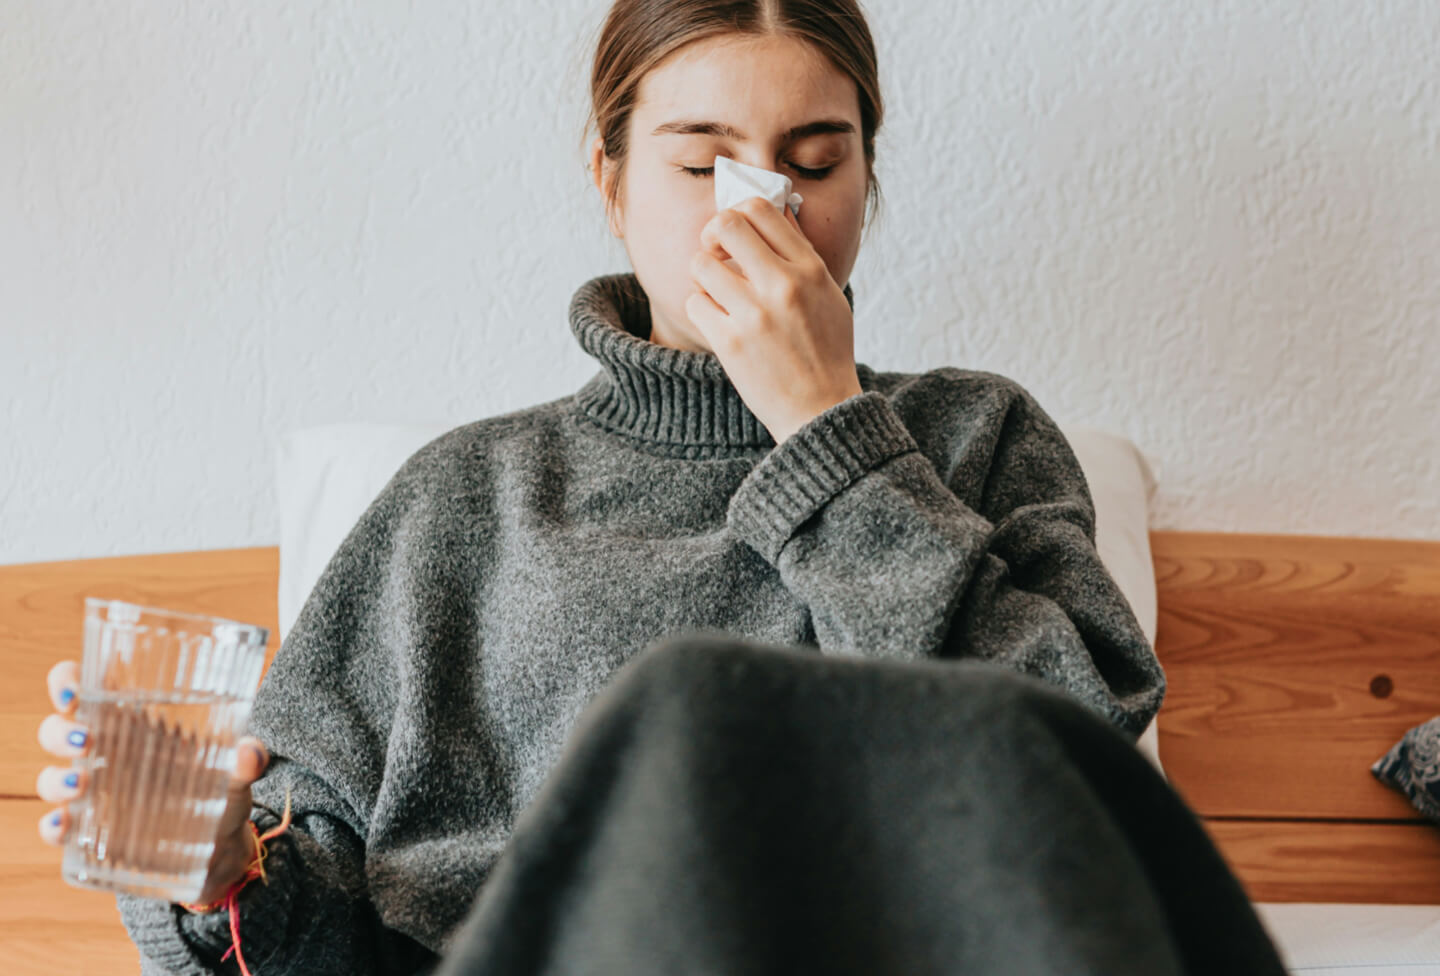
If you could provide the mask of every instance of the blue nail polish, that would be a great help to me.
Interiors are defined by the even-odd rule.
[[[59,826],[61,821],[61,814],[58,810],[50,817],[50,823],[54,826]]]
[[[65,786],[71,788],[77,787],[78,783],[78,774],[74,772],[70,772],[63,780]]]
[[[67,707],[74,697],[74,692],[71,688],[66,688],[61,691],[59,698],[62,707]]]
[[[67,739],[70,744],[78,748],[84,746],[86,741],[86,731],[76,729],[70,732]]]

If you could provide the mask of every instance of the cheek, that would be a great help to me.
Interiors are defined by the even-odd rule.
[[[801,207],[799,222],[802,231],[815,249],[823,256],[842,250],[844,241],[852,235],[853,206],[843,198],[832,201],[820,199],[818,194],[813,198],[808,195]]]
[[[677,204],[666,217],[662,212],[649,228],[651,234],[648,249],[654,266],[665,268],[665,277],[686,295],[699,287],[692,277],[691,262],[695,252],[706,249],[701,240],[701,232],[713,215],[713,207],[701,210]]]
[[[815,189],[808,193],[802,190],[806,201],[801,205],[800,218],[801,229],[815,250],[833,272],[848,267],[858,249],[865,201],[862,190],[858,192],[852,188],[836,186],[823,192]]]
[[[827,234],[847,233],[859,225],[863,214],[865,185],[842,184],[838,180],[835,185],[815,190],[805,196],[805,202],[801,207],[802,218],[813,198],[815,205],[809,214],[818,229]]]
[[[701,231],[714,215],[713,199],[698,201],[678,192],[652,194],[639,206],[630,222],[630,244],[647,255],[653,260],[667,265],[685,267],[695,251],[701,248]]]

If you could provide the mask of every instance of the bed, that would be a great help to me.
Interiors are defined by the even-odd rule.
[[[1407,729],[1440,713],[1440,542],[1313,536],[1147,531],[1144,507],[1155,486],[1139,452],[1133,477],[1125,463],[1133,447],[1112,435],[1066,428],[1095,493],[1100,548],[1151,634],[1170,683],[1164,706],[1149,734],[1166,777],[1196,811],[1251,897],[1292,972],[1315,976],[1384,976],[1440,973],[1440,827],[1422,818],[1404,796],[1377,781],[1368,769]],[[36,742],[36,728],[48,709],[43,676],[56,659],[79,656],[83,598],[92,595],[228,616],[272,628],[268,662],[283,651],[283,621],[292,619],[312,568],[299,561],[307,547],[321,555],[339,539],[307,540],[294,526],[318,526],[317,510],[331,511],[332,533],[344,531],[396,464],[440,428],[391,428],[384,447],[373,426],[346,428],[367,447],[335,447],[336,429],[295,431],[281,446],[282,545],[0,566],[0,637],[8,674],[0,698],[0,959],[7,974],[134,973],[140,965],[109,895],[69,887],[60,880],[58,851],[39,842],[35,827],[46,806],[35,794],[35,775],[50,760]],[[1132,563],[1139,554],[1152,571],[1138,588]],[[287,451],[312,465],[301,472]]]

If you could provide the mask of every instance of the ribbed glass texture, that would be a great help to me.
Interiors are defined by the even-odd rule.
[[[183,902],[195,901],[203,886],[235,760],[235,742],[244,732],[263,667],[268,630],[225,619],[90,597],[85,600],[84,646],[76,719],[90,735],[88,754],[72,761],[88,785],[68,807],[70,826],[63,851],[62,876],[72,885]]]

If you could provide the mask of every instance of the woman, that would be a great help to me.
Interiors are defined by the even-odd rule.
[[[635,271],[586,281],[570,303],[570,327],[603,370],[571,396],[456,428],[413,454],[358,521],[318,581],[259,691],[229,806],[201,904],[220,898],[253,858],[251,822],[268,833],[265,883],[246,884],[235,899],[245,960],[255,972],[419,972],[480,972],[867,971],[1082,972],[1283,971],[1242,893],[1190,813],[1132,746],[1162,704],[1165,677],[1131,610],[1094,550],[1094,507],[1078,463],[1056,425],[1024,389],[1002,376],[944,366],[919,374],[876,371],[854,360],[850,272],[858,252],[882,112],[871,35],[852,0],[618,0],[605,23],[594,59],[592,175]],[[121,894],[117,903],[149,973],[233,972],[226,915]],[[758,198],[715,214],[710,165],[717,154],[790,175],[805,199],[799,218]],[[65,702],[41,738],[67,757]],[[54,766],[41,775],[41,796],[65,801]],[[52,695],[75,682],[71,664],[52,673]],[[64,821],[40,830],[58,844]]]

